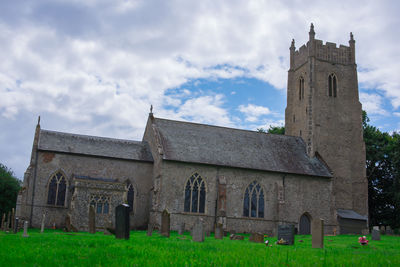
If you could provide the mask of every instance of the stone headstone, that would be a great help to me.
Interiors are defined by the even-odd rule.
[[[394,233],[390,226],[386,226],[386,234],[389,235],[393,235]]]
[[[205,236],[203,220],[201,219],[199,219],[194,226],[192,230],[192,240],[195,242],[203,242],[204,240],[204,234]]]
[[[10,226],[13,231],[14,229],[15,215],[15,210],[16,209],[12,208],[11,219],[11,226]]]
[[[148,224],[147,232],[147,236],[152,236],[153,229],[153,225],[152,224]]]
[[[170,215],[168,211],[166,210],[165,209],[162,213],[161,224],[161,235],[168,237],[170,236]]]
[[[224,233],[223,229],[223,225],[221,224],[217,224],[215,228],[215,233],[214,235],[215,239],[223,239]]]
[[[15,218],[14,226],[13,233],[16,234],[19,230],[19,218]]]
[[[41,227],[41,233],[45,232],[44,231],[45,221],[45,214],[44,212],[42,216]]]
[[[116,207],[116,210],[115,215],[116,213],[115,222],[115,235],[117,239],[129,239],[130,237],[130,221],[129,210],[130,208],[128,204],[121,204]]]
[[[65,226],[66,232],[70,232],[72,231],[71,220],[70,216],[71,215],[67,214],[65,220]]]
[[[95,216],[95,210],[93,206],[91,205],[89,208],[89,233],[94,234],[96,233],[96,229]]]
[[[376,229],[375,230],[375,226],[371,233],[371,239],[375,241],[377,241],[381,240],[380,235],[380,231]]]
[[[373,230],[374,229],[379,231],[379,226],[373,226]]]
[[[249,239],[250,242],[261,243],[265,242],[264,241],[264,235],[260,233],[251,233]]]
[[[11,212],[8,212],[7,221],[6,227],[5,230],[8,231],[10,226]]]
[[[312,227],[311,231],[312,237],[312,248],[323,248],[324,246],[324,220],[322,219],[313,219],[312,222]]]
[[[23,237],[29,237],[28,232],[28,221],[25,221],[24,224],[24,228]]]
[[[244,240],[244,236],[240,235],[232,234],[230,236],[230,240]]]
[[[294,243],[294,225],[279,225],[278,228],[278,244],[291,245],[295,244]]]
[[[180,223],[178,229],[178,233],[179,235],[183,235],[185,230],[185,223]]]
[[[385,226],[380,226],[380,232],[381,234],[385,234],[386,230],[385,231]]]
[[[3,213],[1,223],[1,230],[3,230],[4,232],[5,228],[5,221],[6,215],[7,214]]]

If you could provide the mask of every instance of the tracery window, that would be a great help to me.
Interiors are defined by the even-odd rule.
[[[264,193],[262,187],[255,181],[254,181],[246,188],[244,196],[243,215],[245,217],[264,218]]]
[[[66,179],[62,173],[61,172],[57,172],[50,178],[48,188],[48,197],[47,204],[52,205],[60,206],[64,206],[67,186]]]
[[[205,182],[201,176],[197,173],[194,173],[188,180],[185,187],[185,194],[184,211],[186,212],[201,213],[205,213],[206,188],[206,186]]]
[[[133,212],[134,198],[134,188],[132,184],[129,184],[127,188],[128,189],[127,194],[127,203],[129,206],[129,211],[132,212]]]
[[[299,82],[299,100],[304,99],[304,78],[302,77],[300,77]]]
[[[111,201],[111,197],[109,196],[96,194],[92,194],[90,197],[90,205],[94,207],[96,211],[97,214],[108,214],[109,212],[109,206]]]
[[[328,91],[329,97],[337,97],[337,80],[336,75],[332,73],[332,74],[329,75],[328,80]]]

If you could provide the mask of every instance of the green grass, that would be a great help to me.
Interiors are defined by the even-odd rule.
[[[382,241],[370,241],[369,246],[360,246],[357,241],[359,236],[325,236],[325,249],[311,249],[311,236],[296,236],[295,246],[279,246],[274,244],[277,238],[267,238],[272,246],[267,248],[264,244],[248,242],[248,235],[245,235],[245,240],[229,240],[228,236],[221,240],[216,240],[213,236],[207,237],[203,243],[192,242],[189,233],[179,237],[176,232],[171,232],[171,238],[166,238],[161,236],[155,231],[151,237],[147,236],[145,231],[132,231],[130,240],[118,240],[113,236],[107,236],[102,233],[90,234],[84,232],[74,233],[66,233],[55,230],[47,230],[41,235],[37,229],[30,229],[28,238],[22,238],[22,232],[15,234],[0,232],[0,266],[400,266],[400,237],[394,236],[382,236]]]

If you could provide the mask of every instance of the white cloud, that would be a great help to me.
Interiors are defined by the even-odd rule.
[[[377,94],[370,94],[361,92],[359,96],[360,97],[360,101],[362,104],[362,108],[366,111],[368,115],[388,115],[388,113],[383,107],[383,97]]]
[[[249,105],[240,105],[238,108],[238,110],[244,114],[246,118],[246,121],[253,122],[259,120],[259,117],[265,115],[269,115],[272,113],[271,112],[268,107],[259,106],[251,104],[247,104]]]
[[[393,112],[393,115],[399,117],[400,117],[400,112]]]

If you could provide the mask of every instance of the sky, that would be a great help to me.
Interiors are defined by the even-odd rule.
[[[1,0],[0,7],[0,162],[13,170],[20,180],[29,164],[35,125],[40,114],[42,129],[134,140],[141,140],[151,104],[156,117],[188,121],[253,130],[284,125],[284,111],[286,104],[287,71],[289,67],[289,45],[294,38],[297,48],[306,43],[311,22],[315,25],[316,39],[347,45],[352,31],[356,42],[356,59],[361,103],[371,119],[370,123],[386,132],[400,131],[400,54],[397,49],[400,42],[400,1],[387,1],[264,1],[242,0],[213,1],[117,0],[110,1],[100,0],[35,1]]]

